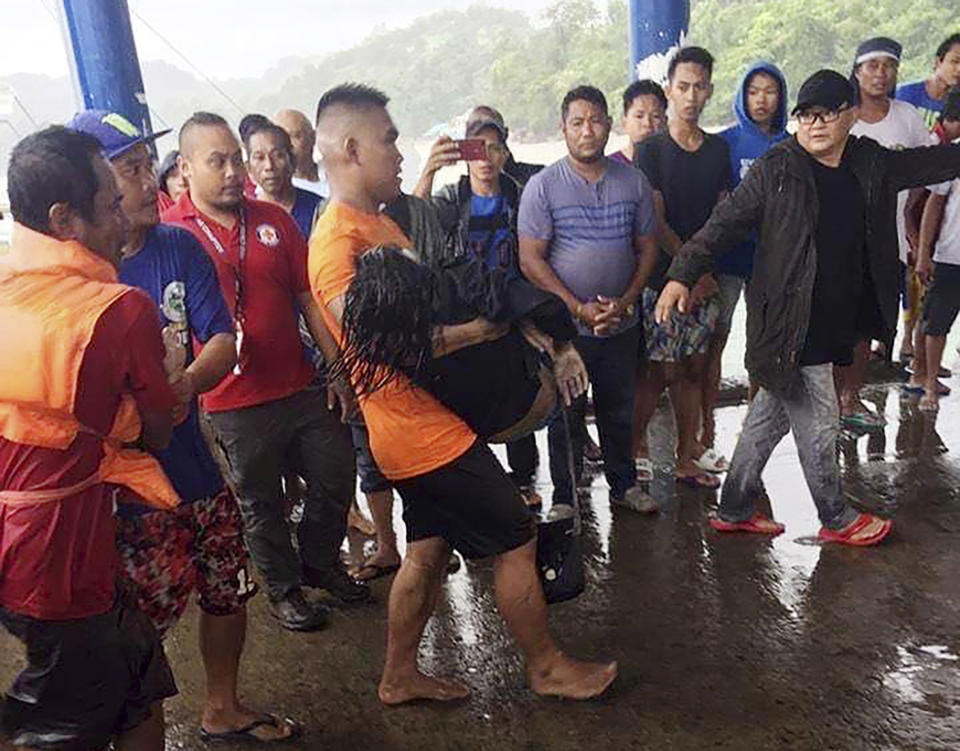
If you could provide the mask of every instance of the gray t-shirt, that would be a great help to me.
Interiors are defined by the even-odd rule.
[[[606,169],[599,181],[591,183],[576,173],[564,157],[532,177],[523,190],[518,217],[518,235],[549,241],[547,261],[564,285],[583,302],[595,301],[598,295],[617,298],[627,290],[636,272],[635,236],[654,234],[656,221],[651,187],[644,174],[631,166],[618,163],[604,157]],[[636,309],[614,334],[636,325],[638,319]],[[578,322],[578,329],[582,335],[593,336],[593,332]]]

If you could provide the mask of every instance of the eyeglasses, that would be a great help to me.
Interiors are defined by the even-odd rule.
[[[845,106],[833,111],[808,111],[802,112],[797,115],[798,122],[803,125],[813,125],[818,119],[824,124],[829,124],[837,121],[842,113],[850,108]]]
[[[486,150],[488,155],[497,157],[504,156],[508,153],[506,147],[496,143],[488,142],[486,146]]]

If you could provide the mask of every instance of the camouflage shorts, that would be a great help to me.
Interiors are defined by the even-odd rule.
[[[217,616],[236,614],[257,591],[247,569],[248,555],[243,542],[243,523],[236,500],[228,489],[214,497],[184,504],[171,511],[153,511],[137,516],[118,518],[117,545],[121,560],[120,573],[122,589],[136,607],[148,616],[161,636],[176,623],[186,607],[191,592],[197,590],[200,608],[205,612]]]

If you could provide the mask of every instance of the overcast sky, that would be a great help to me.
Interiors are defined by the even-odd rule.
[[[184,69],[186,65],[138,16],[169,40],[210,77],[258,76],[284,56],[323,54],[354,45],[378,26],[390,28],[402,27],[418,17],[443,8],[464,9],[465,3],[448,0],[128,0],[140,60],[164,59]],[[23,72],[63,75],[69,70],[56,15],[60,0],[1,0],[0,5],[0,75]],[[536,12],[550,5],[550,0],[486,0],[485,4]]]

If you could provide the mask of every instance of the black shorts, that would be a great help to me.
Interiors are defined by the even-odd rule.
[[[14,681],[3,702],[0,724],[4,733],[14,744],[37,748],[79,751],[105,748],[114,737],[139,725],[148,717],[152,703],[176,695],[177,689],[161,645],[149,618],[135,609],[117,605],[109,613],[79,620],[45,621],[0,609],[0,624],[26,645],[28,666]]]
[[[940,263],[935,263],[934,277],[925,297],[922,317],[924,333],[931,336],[946,336],[949,332],[960,311],[960,265]]]
[[[517,490],[488,446],[478,440],[467,452],[453,462],[426,474],[393,483],[403,499],[403,516],[409,542],[435,537],[441,537],[466,558],[483,558],[500,554],[522,546],[535,537],[535,520]]]

